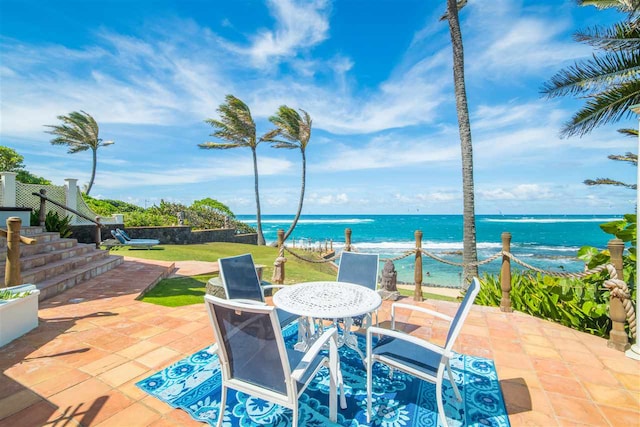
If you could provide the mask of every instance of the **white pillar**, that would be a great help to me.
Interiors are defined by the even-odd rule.
[[[75,210],[78,210],[77,199],[78,190],[77,185],[77,179],[73,179],[67,178],[65,181],[65,194],[66,198],[65,205]],[[71,224],[77,224],[77,216],[69,211],[68,215],[71,219]]]
[[[1,177],[1,181],[3,198],[1,205],[5,207],[16,207],[16,179],[17,173],[13,172],[0,172]]]

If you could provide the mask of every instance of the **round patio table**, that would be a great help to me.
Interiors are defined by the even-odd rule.
[[[301,316],[303,321],[299,323],[298,334],[298,342],[295,348],[303,351],[312,344],[318,333],[312,329],[313,322],[309,322],[309,318],[338,320],[344,319],[344,331],[338,342],[338,346],[345,345],[355,350],[363,360],[364,356],[358,347],[356,334],[351,333],[352,317],[369,313],[377,309],[382,303],[380,295],[375,291],[363,286],[346,282],[324,281],[306,282],[288,286],[277,291],[273,297],[273,302],[276,307]]]

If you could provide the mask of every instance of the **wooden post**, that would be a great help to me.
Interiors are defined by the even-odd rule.
[[[612,322],[612,328],[610,332],[610,337],[607,343],[608,347],[621,351],[625,351],[631,347],[628,341],[628,336],[625,330],[626,317],[626,313],[621,299],[613,297],[611,297],[609,315]],[[622,256],[624,248],[624,242],[619,239],[613,239],[608,242],[607,247],[610,253],[610,258],[611,262],[615,268],[619,279],[624,281],[623,268],[623,260]]]
[[[345,245],[344,250],[348,252],[350,252],[352,248],[351,247],[351,239],[352,231],[350,228],[346,228],[345,231]]]
[[[510,258],[506,255],[503,254],[502,261],[501,271],[500,275],[501,279],[501,285],[502,295],[500,305],[500,310],[504,312],[512,312],[511,299],[510,300],[511,285],[511,271]],[[510,253],[510,244],[512,236],[510,232],[504,232],[501,234],[502,244],[502,251],[506,253]]]
[[[6,220],[7,230],[7,250],[5,270],[5,287],[20,285],[22,284],[20,260],[20,239],[21,219],[17,217],[10,217]]]
[[[423,234],[421,230],[416,230],[414,234],[415,235],[416,247],[414,275],[415,286],[414,291],[414,301],[423,301],[422,292],[422,282],[423,278],[422,261],[422,240]]]
[[[100,217],[96,215],[95,219],[96,223],[95,228],[95,241],[96,249],[100,249],[101,239],[101,230]]]
[[[45,225],[46,211],[46,200],[40,197],[39,225],[42,227],[46,226]],[[41,195],[46,196],[46,190],[44,189],[40,189],[39,192]]]
[[[283,229],[279,229],[277,232],[278,257],[274,263],[274,269],[272,278],[272,282],[276,284],[283,284],[285,279],[285,265],[286,259],[284,256],[284,237],[285,233]]]

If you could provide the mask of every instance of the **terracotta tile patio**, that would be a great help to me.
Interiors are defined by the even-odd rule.
[[[139,294],[173,269],[172,263],[129,260],[119,267],[40,304],[40,327],[0,349],[0,427],[39,426],[178,426],[200,425],[183,412],[147,395],[136,387],[135,383],[162,368],[212,343],[212,334],[206,312],[202,304],[173,309],[136,301]],[[512,426],[594,425],[601,426],[640,426],[640,362],[625,357],[623,353],[608,349],[605,340],[519,313],[503,313],[494,308],[474,306],[457,343],[455,351],[490,358],[495,361]],[[443,341],[447,324],[400,312],[401,326],[415,334]],[[424,305],[451,314],[456,310],[456,304],[429,300]],[[390,303],[385,302],[380,311],[381,322],[389,318]]]

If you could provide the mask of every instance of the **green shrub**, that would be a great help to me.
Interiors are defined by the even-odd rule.
[[[125,227],[157,226],[165,226],[176,225],[177,221],[176,217],[161,214],[148,209],[141,212],[130,212],[124,215],[124,223]]]
[[[558,278],[525,272],[512,272],[512,289],[510,295],[513,309],[537,317],[553,321],[568,327],[603,337],[608,337],[608,333],[611,327],[608,311],[609,292],[600,287],[603,282],[590,282],[574,279]],[[475,303],[482,305],[499,306],[502,294],[499,277],[485,274],[481,280],[482,286]]]
[[[61,218],[57,211],[48,211],[45,218],[45,230],[49,232],[58,232],[63,239],[71,236],[72,232],[70,224],[71,220],[71,217],[65,216]],[[30,226],[39,226],[39,209],[35,209],[31,212],[30,219]]]
[[[554,321],[563,325],[607,338],[612,325],[608,316],[610,293],[602,284],[610,278],[606,269],[600,273],[591,275],[581,279],[572,279],[558,278],[525,272],[512,272],[512,281],[511,300],[513,309],[535,316]],[[635,278],[636,274],[636,249],[637,235],[635,214],[628,214],[621,220],[606,223],[599,225],[603,231],[631,244],[623,255],[623,279],[629,287],[632,301],[636,300]],[[482,305],[500,306],[501,293],[500,280],[497,276],[484,275],[480,292],[475,302]],[[586,246],[579,249],[578,258],[584,261],[587,268],[591,269],[610,262],[609,251]]]

